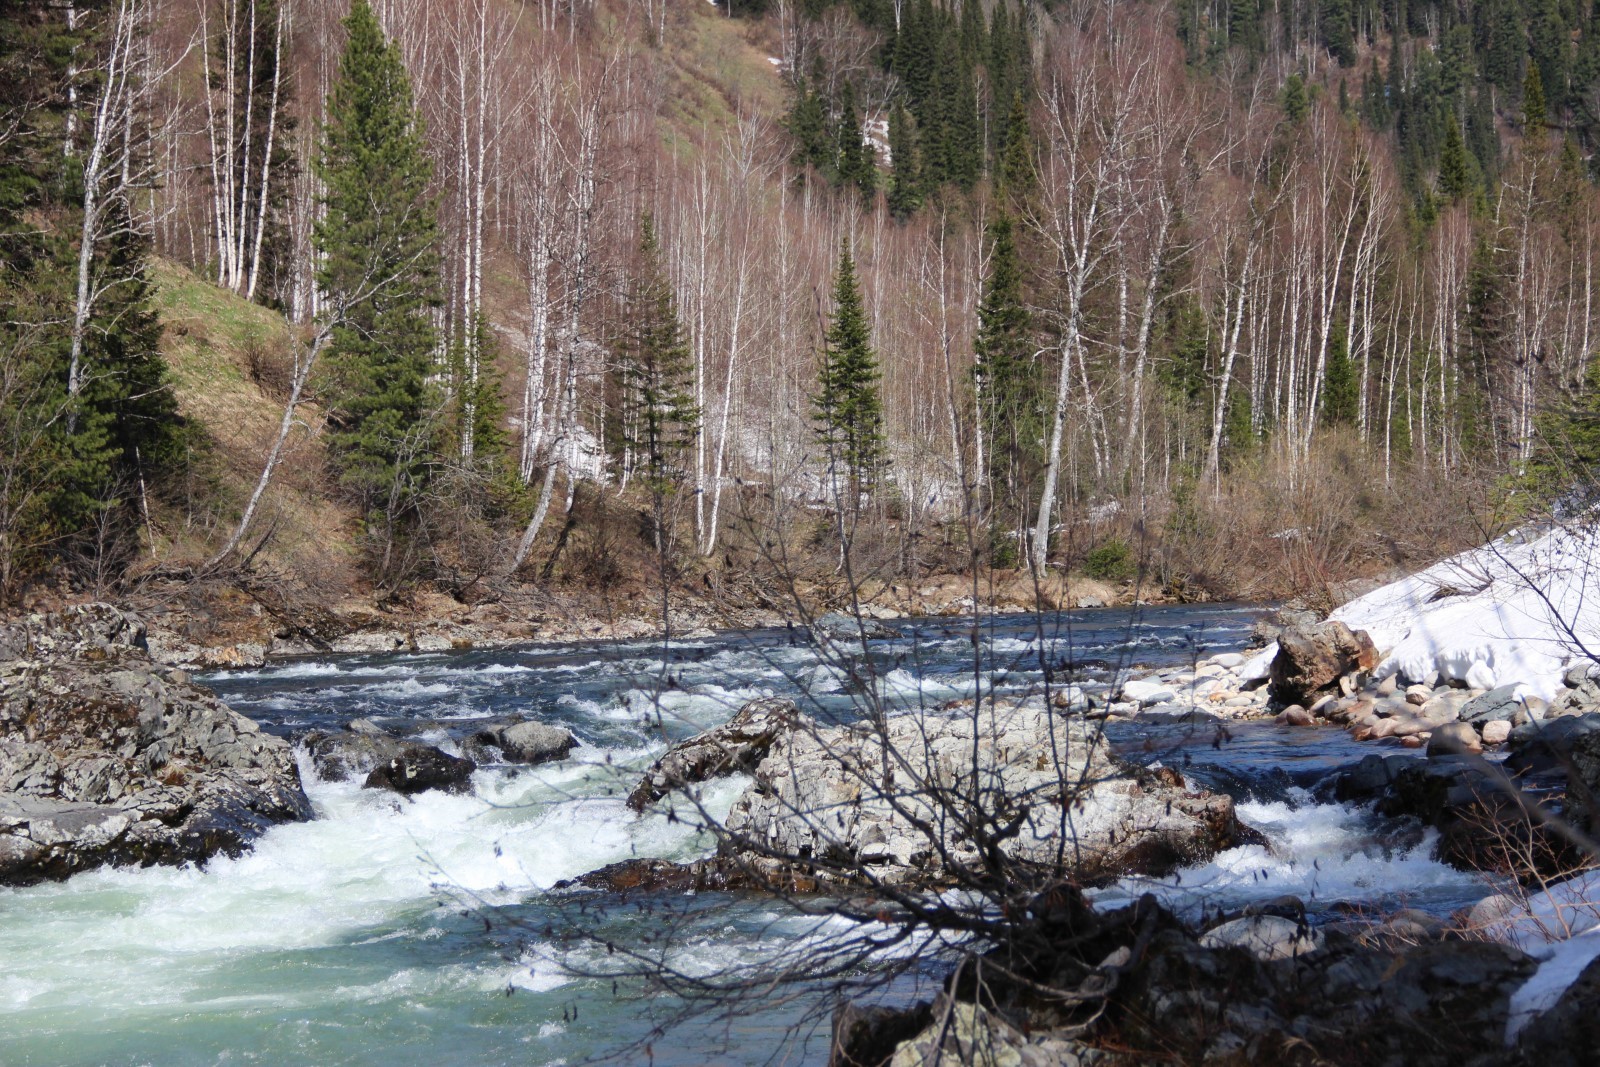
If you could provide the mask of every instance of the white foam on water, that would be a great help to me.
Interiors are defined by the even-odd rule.
[[[658,815],[636,817],[622,805],[633,775],[600,763],[568,762],[513,773],[479,771],[470,796],[428,792],[409,800],[343,783],[306,782],[319,818],[272,829],[248,853],[195,868],[106,869],[80,874],[68,882],[0,891],[1,1004],[30,1014],[73,1006],[113,1015],[155,1005],[182,1006],[209,999],[208,975],[235,966],[244,957],[372,941],[423,917],[442,899],[492,905],[516,902],[559,881],[635,855],[685,859],[704,853],[705,845],[690,826]],[[525,969],[468,969],[391,976],[395,983],[473,983],[501,989],[510,981],[530,989],[553,988],[554,976],[530,977]],[[265,978],[262,996],[270,1001],[297,1002],[296,974]],[[724,814],[744,782],[737,780],[705,791],[705,804]]]
[[[1295,790],[1295,803],[1246,801],[1236,806],[1240,820],[1267,836],[1271,848],[1250,844],[1223,851],[1207,862],[1162,879],[1130,878],[1091,895],[1102,904],[1115,906],[1150,891],[1172,907],[1189,912],[1208,907],[1237,907],[1248,902],[1293,894],[1312,907],[1337,902],[1362,902],[1380,898],[1425,898],[1438,892],[1453,898],[1468,898],[1485,887],[1483,877],[1451,868],[1433,857],[1435,836],[1431,830],[1410,847],[1391,847],[1373,839],[1370,814],[1349,805],[1314,803],[1303,790]]]

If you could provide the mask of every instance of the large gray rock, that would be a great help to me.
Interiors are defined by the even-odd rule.
[[[177,672],[161,677],[148,655],[144,627],[137,619],[107,605],[91,603],[48,616],[33,616],[0,627],[0,885],[62,878],[99,865],[201,862],[217,853],[237,854],[271,825],[312,816],[289,744],[268,734]]]
[[[507,762],[535,765],[565,759],[573,748],[581,744],[567,728],[531,721],[491,725],[478,731],[467,742],[464,751],[473,758],[482,761],[489,756],[485,749],[490,746],[497,748]]]
[[[653,763],[627,801],[630,808],[639,812],[672,790],[683,786],[737,773],[753,771],[780,736],[802,722],[803,718],[793,700],[764,698],[748,702],[726,723],[676,745]]]
[[[1460,720],[1481,728],[1484,723],[1492,721],[1508,721],[1517,726],[1528,719],[1521,700],[1516,696],[1514,685],[1507,685],[1491,690],[1471,699],[1462,706],[1459,716]]]
[[[1041,699],[949,714],[931,711],[890,716],[879,725],[813,726],[781,733],[726,819],[725,851],[772,859],[779,867],[806,862],[826,877],[858,878],[866,866],[875,880],[935,884],[951,879],[957,870],[996,864],[995,851],[1013,861],[1070,870],[1082,881],[1130,873],[1160,873],[1204,859],[1252,834],[1238,823],[1230,797],[1189,790],[1174,770],[1146,771],[1115,758],[1095,725],[1077,717],[1056,716]]]
[[[1269,690],[1273,698],[1283,704],[1309,704],[1311,695],[1332,685],[1345,675],[1373,670],[1379,663],[1379,653],[1366,631],[1353,631],[1342,622],[1332,620],[1309,626],[1286,627],[1278,637],[1279,649],[1270,666]]]

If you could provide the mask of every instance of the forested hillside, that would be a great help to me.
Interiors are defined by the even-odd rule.
[[[646,572],[715,592],[770,563],[791,574],[912,576],[963,570],[1133,576],[1173,595],[1281,595],[1434,555],[1566,496],[1599,458],[1600,371],[1594,371],[1600,194],[1600,7],[1585,0],[1250,0],[1044,3],[1025,0],[429,0],[3,0],[0,35],[0,603],[35,593],[253,573],[334,592],[394,596],[429,587],[463,597],[520,583],[636,588]]]

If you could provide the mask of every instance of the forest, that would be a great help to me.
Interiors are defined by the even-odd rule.
[[[0,40],[0,601],[249,572],[331,596],[363,591],[381,600],[427,586],[463,597],[518,583],[633,589],[647,572],[731,595],[759,559],[805,574],[836,574],[846,553],[877,574],[1080,572],[1184,599],[1305,594],[1477,542],[1485,528],[1577,502],[1599,452],[1600,6],[1577,0],[724,0],[723,5],[671,0],[3,0]]]

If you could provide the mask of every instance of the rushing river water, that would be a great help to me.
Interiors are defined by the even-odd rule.
[[[271,830],[250,854],[197,869],[102,870],[63,883],[0,892],[0,1064],[572,1064],[640,1038],[649,1031],[649,1005],[612,995],[610,982],[572,977],[601,950],[542,942],[538,933],[563,916],[552,884],[629,857],[695,858],[708,846],[689,829],[660,815],[634,816],[621,802],[646,763],[671,741],[718,723],[746,700],[766,693],[803,697],[814,714],[854,719],[865,691],[896,708],[972,695],[978,675],[1004,692],[1039,683],[1042,663],[1095,672],[1135,663],[1159,667],[1241,644],[1256,614],[1251,608],[1210,607],[1083,611],[1059,618],[898,622],[894,639],[874,642],[875,663],[824,664],[800,631],[769,631],[674,642],[547,645],[468,653],[297,661],[204,679],[237,709],[284,736],[365,716],[448,746],[479,722],[518,714],[568,726],[583,742],[568,761],[536,768],[480,767],[471,795],[424,794],[412,801],[306,776],[317,819]],[[1427,837],[1385,829],[1359,810],[1319,801],[1312,787],[1329,769],[1373,751],[1333,731],[1236,725],[1226,740],[1207,729],[1115,725],[1112,736],[1131,756],[1175,762],[1195,778],[1240,797],[1242,815],[1274,843],[1235,849],[1175,879],[1114,887],[1101,893],[1106,903],[1153,888],[1177,906],[1200,910],[1295,892],[1323,917],[1353,906],[1452,909],[1483,894],[1480,881],[1432,861]],[[789,1033],[806,1004],[799,1000],[728,1024],[682,1027],[653,1045],[656,1064],[821,1062],[826,1035]],[[671,949],[676,967],[707,970],[815,936],[814,923],[757,901],[707,899],[700,921]],[[710,788],[707,807],[725,811],[745,783],[737,778]],[[648,917],[614,917],[617,938],[648,936]]]

